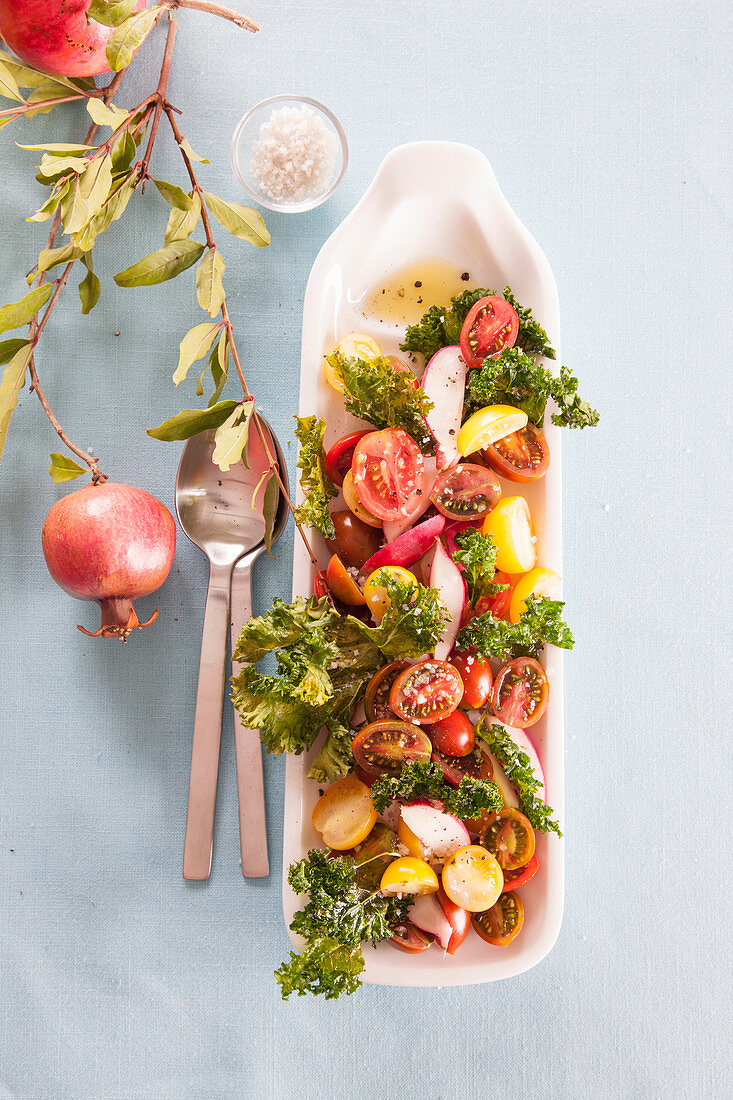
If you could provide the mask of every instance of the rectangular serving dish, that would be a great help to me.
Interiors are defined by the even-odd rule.
[[[423,142],[399,146],[387,155],[365,195],[323,246],[312,268],[304,300],[299,415],[317,414],[327,419],[326,445],[361,424],[345,412],[341,399],[324,380],[323,357],[347,332],[363,332],[373,337],[386,354],[398,354],[405,327],[365,316],[360,303],[367,291],[395,273],[425,258],[439,258],[470,272],[479,285],[500,291],[508,283],[521,303],[532,308],[559,354],[559,308],[555,281],[545,256],[509,206],[484,155],[472,147],[448,142]],[[562,841],[553,835],[537,834],[540,871],[522,891],[526,917],[521,935],[507,948],[492,948],[471,932],[455,956],[444,955],[435,947],[418,955],[404,954],[388,944],[365,946],[365,981],[385,985],[440,986],[482,983],[511,977],[535,965],[552,949],[562,920],[564,863]],[[318,796],[319,786],[305,777],[321,740],[310,753],[287,758],[283,849],[284,867],[283,900],[287,926],[301,903],[287,883],[288,866],[322,843],[311,823],[311,813]],[[523,494],[530,504],[538,539],[538,561],[561,574],[561,432],[546,418],[545,428],[552,458],[547,475],[533,486],[504,485],[507,495]],[[542,657],[551,685],[550,703],[542,720],[530,730],[545,772],[547,799],[563,822],[563,694],[562,651],[550,646]],[[295,539],[293,596],[309,596],[313,589],[313,569],[301,541]],[[314,532],[314,545],[325,566],[329,556],[322,538]],[[290,933],[299,950],[299,938]]]

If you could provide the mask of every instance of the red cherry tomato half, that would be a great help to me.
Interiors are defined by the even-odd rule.
[[[504,870],[504,887],[502,892],[514,891],[526,884],[535,874],[539,868],[539,861],[536,852],[525,866],[514,870]]]
[[[391,689],[397,676],[410,666],[410,662],[403,660],[397,660],[386,665],[375,673],[367,686],[364,701],[364,708],[366,716],[369,722],[375,722],[392,716],[389,706],[389,700]]]
[[[364,429],[347,434],[335,442],[326,454],[324,464],[325,471],[330,480],[339,487],[343,484],[344,477],[352,465],[353,455],[355,447],[361,438],[370,433],[370,429]]]
[[[523,927],[524,913],[523,904],[519,895],[510,892],[501,894],[498,900],[492,908],[483,912],[474,914],[472,918],[472,924],[475,930],[484,941],[495,946],[507,946],[519,933]]]
[[[428,736],[416,726],[394,718],[373,722],[363,727],[352,741],[352,751],[357,764],[363,771],[374,776],[387,775],[395,776],[399,775],[405,763],[411,761],[428,762],[431,757],[432,747]]]
[[[419,953],[430,947],[434,940],[434,936],[417,928],[410,920],[404,920],[395,927],[390,942],[399,949],[409,953]]]
[[[382,540],[382,530],[369,527],[345,508],[331,513],[336,535],[335,539],[326,540],[331,553],[337,553],[346,566],[360,568],[378,549]]]
[[[505,299],[497,296],[489,296],[479,300],[469,312],[464,322],[460,336],[460,345],[463,358],[469,368],[479,368],[486,358],[495,358],[504,350],[513,346],[517,338],[519,322],[517,313]]]
[[[313,580],[313,588],[314,594],[319,600],[328,595],[328,589],[320,574],[316,573]]]
[[[534,481],[544,476],[549,465],[550,455],[548,444],[542,431],[529,421],[525,427],[498,440],[483,450],[481,456],[494,472],[513,482],[526,483]]]
[[[451,656],[451,663],[458,669],[464,684],[464,694],[460,705],[468,709],[480,709],[487,703],[492,691],[493,681],[493,674],[489,663],[479,660],[474,654],[466,652],[453,652]]]
[[[455,711],[463,694],[463,683],[457,669],[447,662],[433,659],[425,659],[412,665],[397,677],[391,690],[389,704],[391,710],[405,721],[419,725],[435,723]]]
[[[475,733],[473,725],[462,711],[457,710],[441,720],[426,727],[426,731],[432,743],[433,748],[444,754],[456,757],[464,757],[471,753],[475,744]]]
[[[549,683],[546,673],[537,660],[527,657],[521,657],[510,662],[501,668],[496,677],[492,693],[491,706],[497,718],[508,725],[520,728],[530,727],[540,720],[547,706],[549,699]]]
[[[464,756],[453,756],[434,749],[432,756],[432,761],[440,764],[446,782],[455,787],[459,786],[461,779],[465,776],[490,780],[493,776],[493,767],[489,758],[479,747],[475,747],[470,753]]]
[[[405,518],[415,511],[426,489],[426,477],[423,456],[418,446],[406,432],[397,428],[388,428],[381,431],[368,433],[355,446],[352,468],[355,489],[362,506],[377,519],[393,521]]]
[[[474,463],[461,463],[443,472],[436,482],[430,496],[432,502],[440,513],[450,519],[462,521],[474,521],[488,514],[501,497],[501,487],[498,479],[492,471]]]
[[[492,614],[494,618],[509,619],[511,598],[515,578],[508,574],[498,571],[493,576],[493,583],[507,586],[493,596],[480,596],[472,610],[468,611],[465,617],[465,621],[488,612]]]
[[[471,926],[471,914],[467,911],[450,900],[441,885],[437,891],[436,897],[451,928],[452,932],[446,949],[449,954],[453,954],[464,941]]]

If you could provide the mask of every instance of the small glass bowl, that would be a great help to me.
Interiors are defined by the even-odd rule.
[[[327,200],[337,189],[345,173],[348,162],[348,147],[345,133],[337,118],[322,104],[308,97],[292,95],[276,95],[259,102],[246,113],[237,126],[232,137],[230,149],[231,163],[235,176],[246,193],[261,206],[274,211],[291,213],[308,211],[317,207]],[[298,107],[309,106],[323,121],[330,131],[336,134],[339,144],[333,175],[326,189],[303,201],[289,202],[274,200],[262,191],[254,180],[250,168],[253,147],[259,136],[261,126],[269,119],[274,109],[285,106]]]

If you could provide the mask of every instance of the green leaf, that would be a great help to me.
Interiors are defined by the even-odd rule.
[[[177,185],[163,181],[154,179],[153,182],[159,192],[169,205],[183,211],[190,211],[193,205],[193,201],[192,197],[184,192],[182,188]]]
[[[11,417],[17,403],[18,394],[24,383],[25,372],[33,350],[33,345],[26,341],[23,345],[9,361],[5,369],[0,387],[0,457],[3,451]]]
[[[181,149],[185,152],[190,159],[197,162],[205,164],[211,164],[210,160],[197,154],[192,148],[188,141],[184,138],[180,144]]]
[[[70,234],[80,231],[95,216],[100,213],[112,187],[112,174],[111,157],[108,153],[101,157],[91,160],[83,174],[79,176],[74,190],[70,213],[64,224],[65,231]]]
[[[0,59],[11,71],[18,85],[22,88],[37,88],[48,84],[50,79],[49,74],[42,71],[21,63],[18,58],[4,50],[0,48]],[[90,89],[94,87],[94,78],[68,78],[57,75],[53,79],[59,85],[74,92]]]
[[[26,112],[24,117],[32,118],[39,114],[49,114],[55,105],[55,100],[68,98],[68,90],[64,83],[55,82],[47,83],[33,90],[27,97],[26,102],[30,104],[46,104],[34,110]]]
[[[263,505],[263,512],[265,523],[264,543],[268,554],[272,557],[272,549],[274,528],[280,500],[280,489],[277,479],[274,474],[270,474],[265,490]]]
[[[114,139],[111,146],[112,166],[114,173],[129,169],[131,163],[135,157],[137,151],[137,147],[135,141],[130,133],[128,128],[123,128]]]
[[[125,287],[133,287],[159,284],[175,277],[194,264],[199,258],[204,250],[204,246],[198,242],[189,240],[171,242],[114,276],[117,285]]]
[[[66,182],[61,184],[56,184],[51,194],[44,204],[32,215],[27,217],[25,220],[31,222],[40,222],[45,221],[51,218],[55,212],[58,206],[67,196],[71,186],[70,182]]]
[[[86,315],[92,310],[97,303],[99,299],[101,291],[101,284],[93,269],[92,253],[88,252],[83,255],[82,260],[87,270],[87,275],[83,278],[78,287],[82,308],[82,313]]]
[[[0,365],[3,365],[10,361],[20,349],[28,343],[26,339],[19,338],[9,339],[4,341],[0,341]]]
[[[192,200],[192,205],[190,209],[184,210],[173,207],[170,212],[164,238],[165,243],[175,240],[187,239],[194,231],[201,216],[201,201],[199,195],[195,193]]]
[[[197,270],[196,283],[198,301],[202,308],[213,317],[218,314],[225,297],[222,282],[225,264],[217,249],[213,247],[208,249]]]
[[[335,529],[328,507],[328,502],[338,494],[338,489],[332,483],[325,470],[325,452],[323,441],[327,421],[312,414],[306,417],[295,417],[297,425],[295,435],[301,445],[297,466],[301,470],[300,485],[303,495],[303,501],[296,507],[294,515],[296,523],[314,527],[326,538],[335,538]]]
[[[64,482],[75,479],[87,472],[87,468],[80,465],[75,461],[60,453],[50,453],[51,464],[48,471],[52,479],[56,483]]]
[[[122,109],[118,108],[113,104],[107,105],[101,99],[95,98],[89,98],[86,105],[87,110],[92,120],[96,125],[109,127],[115,130],[123,124],[129,117],[129,112]]]
[[[0,307],[0,332],[20,327],[30,322],[32,318],[51,296],[53,289],[53,284],[49,283],[34,289],[18,301]]]
[[[50,155],[59,156],[65,156],[69,155],[82,156],[96,147],[85,145],[77,145],[65,143],[54,143],[34,145],[27,145],[16,143],[19,148],[30,151],[44,151]]]
[[[254,408],[254,403],[251,399],[240,404],[217,430],[215,436],[215,445],[211,461],[220,468],[223,472],[227,472],[231,466],[241,460],[247,465],[245,450],[247,445],[249,430],[249,426]]]
[[[215,388],[208,405],[214,405],[220,396],[228,377],[228,368],[230,352],[229,339],[227,331],[223,329],[216,348],[212,352],[209,360],[209,364]]]
[[[111,28],[118,26],[123,22],[134,12],[137,6],[137,0],[92,0],[86,12],[87,21],[93,20]]]
[[[4,62],[0,61],[0,96],[21,103],[26,102],[21,94],[15,78],[11,70]]]
[[[216,428],[229,418],[238,403],[230,400],[225,400],[212,407],[203,410],[191,409],[185,409],[175,416],[163,422],[159,427],[146,430],[149,436],[165,441],[178,441],[186,439],[212,428]]]
[[[36,178],[40,182],[46,184],[50,182],[55,182],[63,176],[73,173],[83,172],[87,164],[86,158],[82,156],[56,156],[43,154]]]
[[[56,266],[79,259],[82,254],[81,250],[70,243],[56,248],[42,250],[39,255],[37,264],[27,277],[28,285],[32,283],[38,274],[50,270]]]
[[[215,218],[226,230],[239,239],[247,241],[257,247],[266,247],[270,242],[270,237],[261,214],[256,210],[237,203],[229,203],[210,193],[204,191],[204,198],[209,209]]]
[[[178,365],[173,375],[173,380],[176,386],[186,378],[189,369],[193,362],[204,357],[208,353],[217,337],[220,327],[219,323],[203,323],[192,328],[184,337],[180,344]]]
[[[158,6],[130,16],[116,28],[108,41],[106,49],[107,60],[112,70],[119,71],[129,65],[133,55],[151,31],[156,22],[161,10]]]

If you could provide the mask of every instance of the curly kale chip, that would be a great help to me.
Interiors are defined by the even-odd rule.
[[[323,445],[326,423],[325,419],[312,415],[305,417],[295,417],[297,424],[295,435],[301,445],[297,466],[301,470],[300,485],[304,495],[304,501],[295,507],[295,521],[304,526],[314,527],[326,538],[335,538],[335,530],[328,508],[328,502],[339,493],[325,472],[325,451]]]

